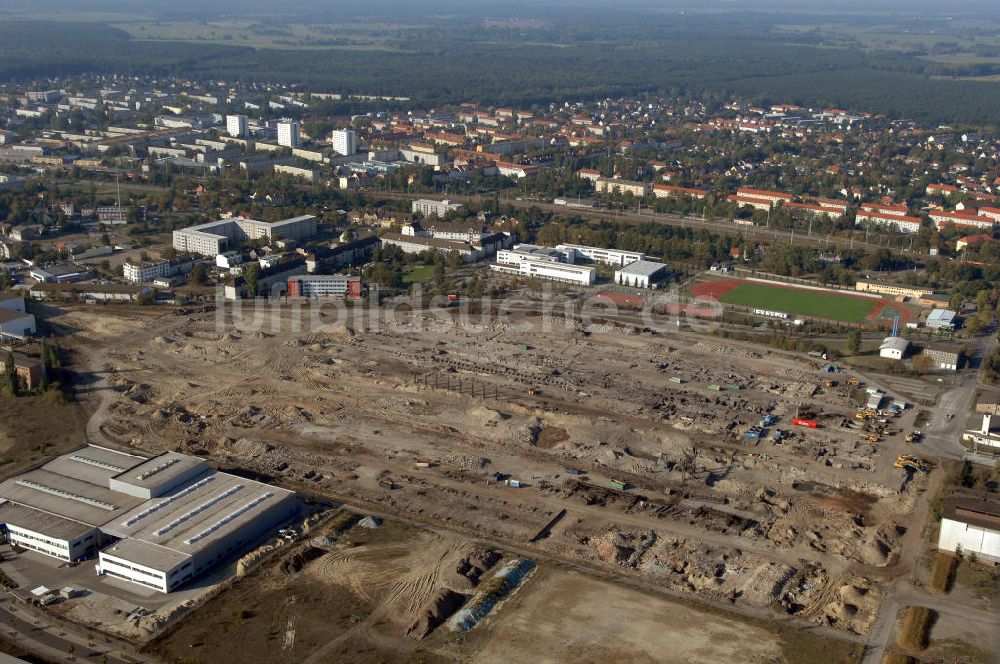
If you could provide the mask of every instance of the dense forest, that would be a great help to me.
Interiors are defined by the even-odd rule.
[[[131,39],[123,30],[98,23],[0,20],[0,80],[27,80],[95,73],[170,75],[202,79],[277,81],[337,92],[405,95],[428,105],[464,100],[524,106],[568,99],[585,99],[650,92],[735,93],[755,100],[843,106],[931,123],[950,122],[980,125],[996,124],[995,108],[1000,104],[1000,84],[930,78],[926,74],[936,65],[914,57],[821,46],[816,35],[772,32],[760,18],[716,20],[690,18],[640,21],[634,14],[601,23],[585,12],[564,22],[526,32],[517,32],[461,18],[438,18],[433,24],[379,33],[382,49],[267,49],[225,44]]]

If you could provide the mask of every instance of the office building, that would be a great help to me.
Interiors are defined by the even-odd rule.
[[[588,266],[572,264],[572,255],[560,250],[532,245],[520,244],[509,250],[501,250],[497,252],[496,262],[490,267],[494,271],[504,273],[582,285],[589,285],[594,283],[596,276],[596,270]]]
[[[360,276],[342,275],[312,275],[308,276],[297,276],[287,280],[288,289],[287,293],[289,298],[338,299],[361,299],[363,291],[363,284]]]
[[[331,146],[334,152],[338,155],[346,156],[353,155],[357,152],[357,147],[356,132],[350,129],[332,130],[331,137]]]
[[[641,252],[634,252],[571,244],[559,244],[556,249],[567,253],[572,252],[578,257],[591,261],[614,266],[625,266],[633,262],[643,260],[646,256]]]

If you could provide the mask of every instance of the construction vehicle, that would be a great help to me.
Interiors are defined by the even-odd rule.
[[[897,459],[894,465],[896,468],[903,469],[907,469],[916,472],[928,472],[932,467],[931,463],[919,457],[912,455],[900,455]]]
[[[852,378],[847,381],[848,385],[853,387],[858,386],[860,385],[860,381],[856,378]]]
[[[874,434],[862,433],[858,435],[864,440],[870,443],[876,443],[880,442],[880,437]]]
[[[913,443],[920,442],[923,436],[921,431],[914,431],[907,435],[905,439],[907,443]]]

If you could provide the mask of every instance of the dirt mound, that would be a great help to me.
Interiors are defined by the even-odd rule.
[[[629,559],[635,550],[620,533],[608,533],[598,538],[592,538],[587,542],[596,549],[598,555],[603,561],[613,563],[617,565],[624,565]]]
[[[308,563],[321,557],[327,553],[324,549],[311,546],[286,558],[282,561],[279,570],[286,575],[290,575],[301,571]]]
[[[757,567],[749,576],[743,588],[743,594],[744,602],[753,606],[761,608],[774,604],[782,596],[785,587],[795,575],[796,569],[790,566],[778,563],[768,562]]]
[[[866,528],[858,546],[856,558],[864,564],[879,567],[884,567],[892,562],[895,540],[891,530],[883,525],[876,528]]]
[[[875,619],[881,598],[877,588],[873,587],[867,579],[856,577],[851,579],[837,590],[836,598],[824,607],[822,621],[829,625],[834,626],[859,634],[867,633]]]
[[[536,444],[539,448],[546,449],[552,449],[561,443],[570,439],[569,433],[565,429],[554,427],[544,427],[538,433],[536,439]]]
[[[407,629],[407,636],[419,641],[427,636],[460,608],[466,602],[466,596],[448,589],[440,589],[424,606],[419,612],[418,616],[411,626]]]
[[[478,421],[489,423],[497,423],[510,417],[509,416],[499,411],[484,407],[474,407],[469,412],[470,416]]]

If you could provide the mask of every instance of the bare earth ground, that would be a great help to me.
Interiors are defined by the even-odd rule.
[[[532,653],[532,661],[542,664],[595,664],[619,659],[637,664],[654,664],[660,662],[774,662],[782,660],[782,646],[777,636],[765,629],[749,627],[740,621],[707,614],[665,601],[661,598],[578,573],[561,570],[546,570],[533,579],[531,587],[511,601],[489,626],[488,634],[468,661],[478,664],[503,664],[510,661],[512,653]]]
[[[250,469],[287,486],[493,544],[499,548],[619,577],[662,595],[690,598],[754,619],[789,622],[852,647],[864,641],[879,613],[883,584],[912,567],[911,516],[926,477],[909,478],[891,464],[906,447],[899,433],[876,445],[860,439],[846,386],[824,387],[819,365],[792,356],[685,332],[651,335],[627,326],[591,326],[555,317],[544,332],[532,311],[514,312],[515,322],[534,324],[533,330],[486,323],[477,330],[400,315],[411,327],[370,329],[356,325],[292,332],[288,308],[268,311],[264,329],[243,329],[209,311],[179,313],[149,308],[71,307],[51,322],[75,331],[68,340],[100,379],[85,396],[96,411],[87,428],[90,441],[154,451],[174,449],[209,457],[222,466]],[[365,594],[366,582],[348,587],[367,631],[346,629],[342,642],[353,653],[378,640],[376,615],[384,597]],[[692,659],[727,659],[723,637],[705,643],[682,622],[678,627]],[[750,442],[742,434],[768,412],[789,437]],[[820,429],[791,429],[790,420],[801,409],[814,412]],[[532,581],[508,603],[531,611]],[[557,596],[567,582],[541,571],[539,577]],[[567,618],[589,623],[588,608],[579,606]],[[764,661],[775,652],[762,637],[758,654]],[[548,633],[562,644],[565,634],[556,620]],[[481,643],[476,652],[487,661],[496,651]],[[520,620],[504,607],[496,620]],[[913,412],[892,425],[904,431]],[[506,477],[520,480],[522,489],[505,486]],[[226,610],[202,613],[225,621]],[[610,488],[611,479],[627,484],[627,490]],[[637,636],[657,627],[638,623]],[[305,568],[324,569],[324,557]],[[409,562],[389,576],[406,575]],[[602,594],[585,584],[580,593]],[[402,653],[392,641],[386,652]]]

